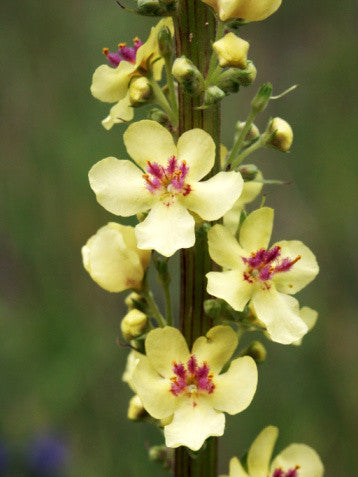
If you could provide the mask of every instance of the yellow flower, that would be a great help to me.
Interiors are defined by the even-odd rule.
[[[221,39],[213,43],[213,48],[218,56],[219,64],[222,67],[234,67],[242,69],[246,68],[247,64],[247,55],[249,47],[249,43],[236,35],[234,33],[230,32]]]
[[[82,248],[82,255],[84,267],[96,283],[106,290],[112,292],[120,292],[127,289],[140,289],[145,269],[147,268],[150,258],[150,251],[138,250],[133,226],[125,226],[115,223],[108,223],[107,225],[99,229],[96,234],[92,236]]]
[[[145,120],[131,124],[124,134],[124,142],[129,154],[139,167],[128,160],[119,160],[113,157],[106,158],[94,165],[89,173],[90,184],[96,195],[98,202],[109,211],[115,214],[127,217],[150,209],[148,216],[134,228],[139,249],[154,249],[166,256],[172,256],[178,249],[192,247],[195,241],[195,220],[188,210],[209,221],[216,220],[223,216],[233,205],[242,191],[243,181],[239,172],[220,172],[207,181],[199,182],[213,168],[215,157],[215,145],[210,135],[201,129],[194,129],[186,132],[180,137],[176,146],[169,131],[154,121]]]
[[[167,447],[175,448],[182,445],[197,451],[209,436],[219,436],[223,434],[225,425],[225,417],[223,413],[236,414],[247,408],[255,394],[257,383],[257,369],[254,360],[248,356],[232,360],[227,372],[220,374],[223,367],[230,359],[238,344],[238,340],[234,331],[229,326],[216,326],[209,331],[205,337],[201,337],[196,340],[190,353],[183,335],[176,329],[171,327],[159,328],[150,332],[145,342],[146,356],[141,357],[133,374],[133,383],[146,411],[156,419],[165,419],[164,433]]]
[[[219,16],[222,21],[235,18],[241,18],[250,21],[257,21],[264,20],[276,11],[280,7],[282,0],[202,0],[207,4],[212,7]]]
[[[208,283],[207,289],[210,294],[225,300],[237,311],[242,311],[250,299],[260,321],[264,323],[271,340],[284,344],[290,344],[300,339],[309,329],[300,316],[297,299],[287,295],[295,294],[302,289],[315,278],[319,269],[314,255],[301,241],[284,241],[278,242],[269,249],[269,243],[272,231],[274,211],[270,208],[264,207],[251,213],[245,220],[240,228],[239,241],[224,227],[216,224],[208,233],[209,251],[211,258],[227,270],[222,272],[211,272],[207,273]]]
[[[249,181],[245,181],[243,185],[243,189],[241,195],[230,210],[223,216],[223,223],[226,228],[234,235],[236,234],[238,227],[240,219],[241,213],[246,205],[254,201],[258,196],[261,192],[263,186],[262,182]],[[221,164],[224,165],[227,154],[227,148],[221,144]],[[261,171],[258,171],[256,178],[262,181],[263,177]],[[247,167],[249,168],[252,165],[248,163]]]
[[[322,477],[324,474],[324,468],[320,458],[316,452],[310,447],[304,444],[293,443],[286,448],[271,462],[272,454],[278,435],[278,428],[273,426],[267,426],[256,438],[250,448],[247,457],[247,472],[243,467],[237,457],[232,458],[230,462],[230,467],[229,476],[220,476],[223,477]]]
[[[171,18],[164,18],[154,27],[152,28],[148,39],[143,45],[138,38],[134,38],[134,47],[128,47],[123,43],[119,44],[119,48],[118,53],[109,53],[107,48],[103,50],[112,66],[102,65],[97,68],[93,75],[91,90],[92,95],[101,101],[111,103],[117,103],[110,111],[109,116],[103,120],[102,124],[107,129],[111,128],[113,124],[131,120],[133,117],[133,108],[131,107],[128,89],[132,78],[152,74],[156,81],[160,80],[164,63],[159,51],[158,38],[158,33],[164,27],[168,27],[173,34],[173,23]]]

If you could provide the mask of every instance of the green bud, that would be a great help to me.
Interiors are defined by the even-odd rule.
[[[248,165],[241,165],[238,169],[242,176],[245,182],[254,180],[256,177],[259,171],[257,167],[255,165],[251,164],[246,164]]]
[[[171,57],[173,49],[173,45],[172,36],[170,31],[168,27],[164,27],[159,31],[158,36],[158,41],[159,51],[162,57]]]
[[[254,114],[256,114],[261,112],[265,110],[270,99],[272,92],[272,84],[270,83],[265,83],[261,85],[261,86],[255,97],[253,99],[251,103],[252,110]]]
[[[254,359],[256,363],[261,363],[265,361],[267,354],[267,352],[264,346],[261,342],[257,341],[253,341],[242,353],[239,353],[244,356],[250,356]]]
[[[256,139],[260,136],[260,133],[256,125],[252,124],[250,129],[245,138],[243,139],[246,141],[250,141],[250,142]],[[246,123],[244,122],[238,121],[235,126],[236,132],[234,139],[234,143],[237,141],[238,137],[243,129],[244,129]]]
[[[172,70],[173,75],[177,80],[183,87],[184,91],[192,95],[200,93],[203,89],[204,84],[204,80],[202,75],[196,66],[189,60],[184,56],[176,59],[174,62]]]
[[[247,86],[253,83],[256,77],[256,69],[253,63],[249,61],[245,69],[234,68],[230,68],[223,72],[220,76],[217,82],[217,86],[227,94],[231,93],[235,93],[239,91],[240,86]]]
[[[170,121],[168,115],[164,112],[158,108],[153,108],[148,112],[147,117],[149,119],[157,122],[165,127],[169,127]]]
[[[210,86],[205,92],[203,106],[209,106],[213,104],[215,104],[221,101],[226,95],[219,87],[215,86]]]
[[[222,300],[214,299],[208,299],[204,301],[204,310],[207,315],[214,319],[218,319],[222,314],[225,308]]]
[[[147,16],[162,16],[166,11],[166,10],[162,3],[158,0],[137,0],[137,13]]]
[[[168,448],[164,446],[153,446],[148,450],[149,459],[154,462],[157,462],[163,465],[163,467],[167,469],[171,468],[173,462],[174,456],[174,449]]]

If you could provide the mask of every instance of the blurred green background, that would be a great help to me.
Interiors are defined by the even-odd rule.
[[[102,46],[113,48],[120,41],[130,41],[136,34],[145,40],[152,21],[126,13],[112,1],[77,0],[56,2],[14,0],[0,3],[0,33],[2,64],[1,87],[1,215],[0,250],[1,270],[0,321],[0,441],[15,465],[8,475],[29,475],[24,468],[33,437],[47,433],[61,437],[71,454],[62,476],[160,476],[166,474],[146,459],[146,446],[162,442],[159,432],[149,426],[126,421],[127,402],[132,393],[121,380],[127,350],[116,346],[120,319],[124,312],[121,295],[107,293],[94,284],[81,266],[80,248],[99,227],[114,218],[97,204],[86,179],[89,168],[98,160],[109,155],[125,156],[122,140],[123,126],[116,126],[108,133],[99,124],[109,107],[91,98],[89,87],[93,70],[103,62]],[[304,339],[303,347],[287,347],[267,342],[268,359],[260,368],[259,389],[252,405],[243,413],[228,420],[227,430],[220,442],[220,469],[225,472],[231,455],[241,455],[264,426],[273,423],[281,428],[277,451],[292,442],[305,442],[320,452],[328,477],[353,475],[357,468],[358,421],[357,396],[358,329],[357,310],[358,229],[357,224],[358,69],[356,21],[358,10],[356,0],[284,1],[280,10],[267,21],[242,28],[242,36],[251,42],[250,55],[259,70],[257,84],[223,103],[223,141],[230,146],[234,121],[246,117],[249,101],[261,81],[273,81],[276,94],[297,82],[301,88],[279,101],[272,102],[257,124],[263,128],[269,115],[279,115],[293,124],[295,143],[290,156],[264,150],[251,159],[262,168],[265,177],[292,181],[295,185],[266,187],[266,204],[277,208],[275,238],[301,239],[316,252],[322,270],[317,280],[300,295],[301,303],[320,310],[318,326]],[[177,282],[172,287],[177,301]]]

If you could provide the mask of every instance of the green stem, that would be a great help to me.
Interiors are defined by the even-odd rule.
[[[178,112],[178,104],[177,97],[175,89],[174,80],[172,73],[172,68],[171,61],[170,57],[166,57],[165,60],[165,64],[167,80],[171,105],[174,114],[177,118]]]
[[[164,327],[168,324],[158,308],[154,299],[152,292],[147,290],[143,292],[142,293],[142,294],[145,298],[147,302],[148,306],[148,314],[156,320],[158,325],[161,327]]]
[[[239,155],[235,157],[231,164],[231,168],[234,170],[246,157],[256,150],[263,146],[265,141],[261,138],[264,136],[261,136],[257,141],[247,148],[242,151]]]
[[[173,111],[168,101],[161,88],[158,84],[154,79],[150,79],[150,84],[152,89],[153,95],[155,101],[164,111],[168,116],[172,124],[172,125],[176,127],[178,122],[177,116]]]
[[[232,169],[234,169],[234,164],[237,165],[236,163],[237,155],[243,142],[245,139],[255,119],[256,115],[256,113],[255,113],[251,110],[250,114],[246,121],[245,125],[238,137],[236,142],[229,155],[224,166],[224,170],[225,170],[231,166]]]
[[[205,274],[210,270],[211,266],[207,245],[206,230],[202,227],[197,232],[196,242],[193,248],[181,250],[180,297],[180,308],[179,327],[190,347],[197,337],[206,333],[212,325],[212,320],[204,313],[203,302],[207,299]],[[178,13],[174,20],[175,26],[176,58],[184,55],[196,65],[204,77],[208,77],[210,59],[212,52],[212,43],[215,39],[216,27],[216,20],[211,10],[200,0],[178,0]],[[203,101],[202,95],[193,96],[187,95],[179,85],[179,134],[194,128],[202,128],[212,136],[216,144],[216,162],[211,174],[217,173],[220,169],[220,112],[219,105],[215,105],[207,110],[194,109],[201,105]],[[209,438],[205,449],[201,450],[194,459],[185,447],[179,447],[175,452],[174,477],[217,477],[217,438]]]
[[[163,287],[165,302],[166,318],[168,327],[173,325],[173,323],[172,304],[171,300],[171,296],[170,292],[169,283],[165,282],[164,284],[163,282]]]

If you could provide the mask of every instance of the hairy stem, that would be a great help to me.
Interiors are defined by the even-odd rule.
[[[211,319],[204,314],[203,303],[206,298],[206,280],[205,275],[210,269],[210,258],[208,254],[205,227],[198,229],[195,246],[190,249],[186,249],[181,252],[181,274],[180,313],[179,326],[189,345],[199,336],[206,333],[212,325]],[[216,28],[216,21],[212,12],[201,0],[179,0],[178,13],[174,20],[175,24],[176,52],[177,57],[184,55],[194,63],[206,78],[208,72],[212,50],[211,45],[215,38]],[[179,134],[194,128],[202,128],[210,134],[216,143],[216,162],[212,174],[220,170],[220,120],[219,105],[204,110],[193,109],[201,105],[203,98],[199,95],[194,97],[187,94],[179,86]],[[185,447],[176,448],[174,471],[175,477],[217,477],[217,438],[209,438],[205,448],[193,458]]]

